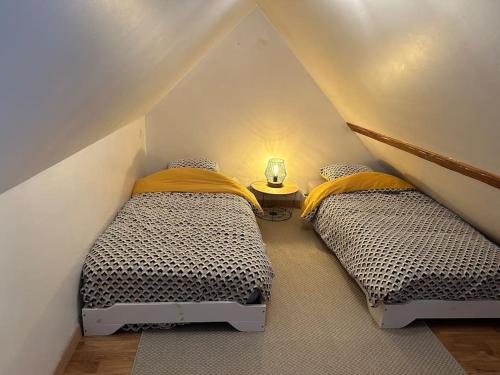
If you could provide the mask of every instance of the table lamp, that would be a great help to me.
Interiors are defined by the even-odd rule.
[[[279,158],[271,158],[268,162],[267,167],[265,171],[265,174],[267,181],[268,186],[278,188],[283,186],[283,182],[286,176],[286,172],[284,160]]]

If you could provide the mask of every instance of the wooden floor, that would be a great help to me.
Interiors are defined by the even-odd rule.
[[[447,349],[468,373],[474,375],[483,374],[496,375],[500,374],[500,320],[478,320],[474,321],[470,320],[448,320],[442,321],[436,320],[427,322],[435,334]]]
[[[443,344],[469,374],[474,375],[491,375],[495,374],[500,375],[500,321],[496,320],[474,321],[463,321],[459,320],[441,321],[428,321],[433,331]],[[83,337],[66,369],[65,374],[87,374],[124,375],[130,373],[139,341],[140,335],[133,333],[120,333],[111,336],[91,337]]]
[[[83,337],[77,347],[76,350],[66,368],[65,374],[99,374],[114,375],[129,374],[132,367],[140,337],[140,334],[134,333],[119,333],[114,335],[95,337]]]

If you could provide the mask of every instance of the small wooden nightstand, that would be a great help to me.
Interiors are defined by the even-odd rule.
[[[289,182],[284,183],[282,187],[274,188],[267,185],[267,181],[256,181],[251,184],[252,189],[260,193],[261,197],[259,200],[264,211],[264,214],[259,216],[263,219],[274,221],[280,221],[289,219],[292,214],[292,207],[297,206],[297,201],[296,196],[299,191],[299,188],[297,184]],[[291,196],[291,199],[282,199],[287,197],[285,196]]]

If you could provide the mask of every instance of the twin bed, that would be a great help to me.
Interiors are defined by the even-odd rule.
[[[400,328],[419,318],[500,318],[500,248],[451,211],[409,185],[396,187],[391,184],[370,189],[352,190],[326,196],[306,215],[306,219],[312,221],[315,230],[365,293],[369,310],[377,323],[383,328]],[[363,182],[376,180],[380,174],[374,173],[364,166],[344,164],[336,164],[323,168],[322,175],[332,186],[364,175]]]
[[[259,208],[254,196],[237,182],[218,173],[217,163],[202,159],[174,161],[166,170],[138,181],[131,199],[125,204],[109,227],[97,240],[87,257],[83,267],[81,288],[83,329],[86,336],[110,334],[120,329],[167,328],[174,324],[198,322],[227,322],[240,331],[263,331],[265,326],[266,302],[270,296],[273,273],[254,214]],[[403,327],[418,318],[500,318],[500,249],[452,212],[395,177],[370,172],[367,167],[347,164],[335,164],[322,169],[322,175],[329,181],[315,189],[305,202],[304,217],[312,222],[317,232],[365,293],[370,311],[379,325],[385,328]]]
[[[110,334],[121,328],[132,330],[147,328],[166,328],[172,324],[198,322],[227,322],[241,331],[260,331],[264,329],[266,309],[265,301],[269,298],[273,273],[253,211],[259,209],[255,202],[237,194],[225,192],[239,188],[236,183],[217,173],[217,168],[205,160],[184,161],[174,164],[156,177],[139,180],[134,189],[134,196],[125,204],[109,227],[99,237],[85,260],[82,275],[81,295],[83,302],[82,317],[85,336]],[[218,181],[222,186],[213,188]]]

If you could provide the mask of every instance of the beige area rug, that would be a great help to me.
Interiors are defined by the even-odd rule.
[[[398,330],[380,330],[368,313],[363,294],[355,282],[351,280],[333,254],[326,247],[309,225],[302,224],[296,210],[291,220],[283,222],[259,221],[261,228],[276,275],[268,308],[266,331],[261,333],[244,333],[236,331],[228,325],[188,325],[168,331],[146,332],[142,335],[132,373],[136,375],[183,374],[253,374],[385,374],[464,374],[462,369],[424,323],[414,324],[407,328]]]

